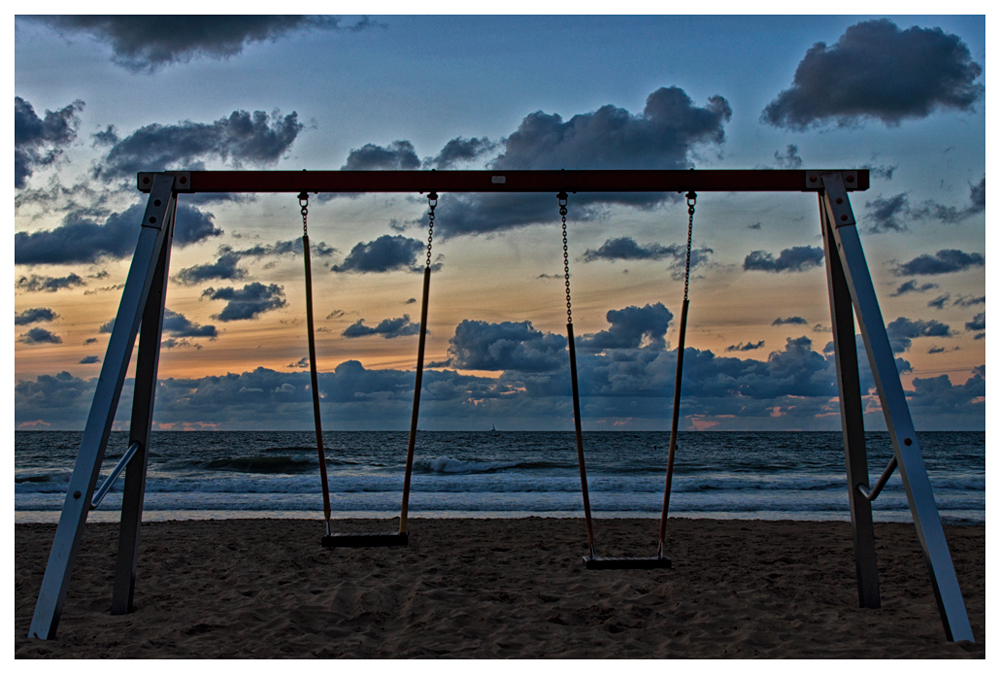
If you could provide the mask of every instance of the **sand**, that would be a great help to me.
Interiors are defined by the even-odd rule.
[[[779,521],[670,520],[669,555],[675,564],[671,570],[588,571],[581,564],[587,537],[581,519],[410,520],[411,547],[403,549],[322,550],[322,521],[236,520],[148,523],[143,528],[133,614],[110,616],[110,603],[118,525],[88,523],[55,641],[26,639],[55,525],[15,525],[15,655],[22,658],[985,658],[985,526],[945,527],[977,643],[947,643],[912,524],[876,524],[882,609],[858,609],[850,524]],[[599,555],[655,553],[656,520],[598,520],[595,524]],[[392,530],[394,523],[350,520],[339,523],[342,531]]]

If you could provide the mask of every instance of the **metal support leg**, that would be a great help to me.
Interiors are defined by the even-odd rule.
[[[823,175],[822,203],[850,293],[859,322],[867,354],[903,482],[918,537],[922,547],[947,638],[953,641],[974,641],[973,634],[912,421],[859,237],[841,174],[832,173]]]
[[[880,608],[880,597],[871,503],[858,492],[856,485],[868,486],[868,469],[864,433],[862,395],[860,388],[853,308],[843,267],[837,254],[829,220],[821,198],[820,214],[824,243],[834,342],[850,510],[853,536],[859,606],[863,608]]]
[[[130,461],[126,470],[119,536],[119,546],[111,609],[112,615],[122,615],[133,611],[133,600],[149,449],[152,418],[156,386],[169,263],[176,205],[175,200],[172,209],[167,213],[165,240],[161,250],[141,321],[134,390],[129,443],[139,442],[139,449]]]
[[[142,223],[140,235],[124,289],[73,472],[41,586],[28,636],[32,638],[50,639],[55,636],[73,567],[106,447],[136,336],[165,238],[164,224],[168,213],[172,212],[174,177],[160,174],[155,176]]]

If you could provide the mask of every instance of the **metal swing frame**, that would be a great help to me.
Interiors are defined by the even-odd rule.
[[[868,170],[652,170],[526,171],[197,171],[138,173],[138,190],[149,194],[138,240],[38,596],[28,637],[54,639],[137,334],[140,338],[128,444],[137,446],[127,463],[111,613],[118,615],[132,612],[149,444],[171,248],[178,195],[199,192],[341,193],[518,192],[815,192],[818,198],[832,320],[859,603],[860,607],[879,608],[880,600],[870,496],[869,481],[854,327],[857,318],[888,430],[947,639],[975,641],[856,226],[847,192],[869,188]]]

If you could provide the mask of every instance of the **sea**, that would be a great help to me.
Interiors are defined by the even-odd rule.
[[[144,510],[144,521],[244,518],[324,518],[315,434],[311,432],[171,432],[152,433]],[[849,520],[842,437],[839,432],[700,432],[679,433],[670,509],[671,517],[748,519]],[[501,431],[480,432],[418,431],[409,508],[410,517],[452,518],[581,517],[583,510],[574,433]],[[669,432],[584,432],[585,455],[592,512],[595,518],[659,517],[662,503]],[[408,435],[404,432],[326,432],[324,438],[333,518],[391,518],[399,513]],[[985,432],[925,432],[917,434],[938,508],[945,524],[985,524]],[[15,431],[15,522],[57,522],[83,432]],[[897,470],[873,505],[875,521],[911,521],[905,493]],[[871,480],[877,480],[893,454],[887,432],[866,432]],[[118,521],[124,480],[120,478],[99,508],[89,515],[90,521]],[[127,432],[112,432],[100,479],[104,481],[127,448]]]

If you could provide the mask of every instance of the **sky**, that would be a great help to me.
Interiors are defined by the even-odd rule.
[[[871,188],[850,194],[865,252],[917,430],[984,429],[986,421],[985,16],[405,16],[374,14],[361,16],[16,16],[14,22],[13,423],[17,430],[83,429],[137,237],[145,197],[135,189],[137,171],[219,169],[870,169]],[[812,193],[704,193],[696,200],[681,430],[840,430],[839,409],[817,201]],[[181,195],[171,261],[153,428],[166,430],[312,429],[300,217],[296,195]],[[572,426],[560,223],[556,195],[442,194],[437,205],[421,429],[570,430]],[[686,206],[677,194],[577,195],[568,200],[568,252],[585,430],[668,430],[670,425],[687,222]],[[421,194],[319,195],[309,201],[318,367],[325,430],[408,429],[412,401],[428,204]],[[885,428],[862,346],[860,353],[867,429]],[[115,427],[126,427],[133,394],[127,380]]]

